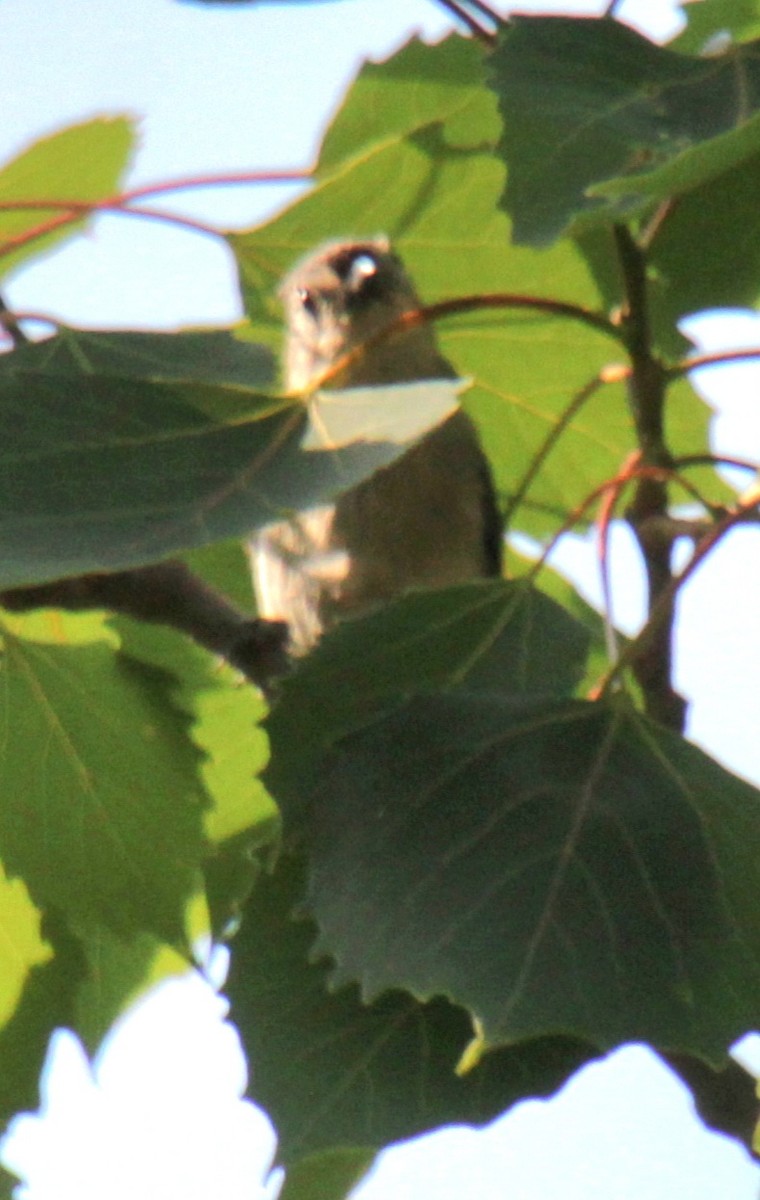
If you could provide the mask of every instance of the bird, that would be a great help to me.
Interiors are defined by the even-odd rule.
[[[343,619],[362,615],[412,590],[438,588],[502,574],[502,531],[492,474],[471,419],[459,409],[396,460],[338,496],[334,502],[291,513],[258,531],[248,543],[259,617],[288,624],[288,654],[297,658],[311,652],[326,631]],[[430,322],[400,327],[393,324],[403,313],[419,309],[420,301],[407,271],[386,237],[328,242],[299,261],[284,279],[279,292],[285,311],[284,382],[289,392],[305,392],[322,381],[330,388],[384,386],[421,380],[458,378],[455,369],[440,351]]]

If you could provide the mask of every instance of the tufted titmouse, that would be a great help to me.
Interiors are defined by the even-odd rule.
[[[501,527],[489,468],[469,417],[458,411],[392,464],[338,497],[335,503],[299,512],[262,530],[251,542],[251,558],[260,616],[289,623],[291,653],[302,654],[311,649],[324,629],[345,616],[357,615],[410,589],[444,586],[501,573]],[[450,363],[440,354],[431,325],[425,324],[377,337],[399,314],[419,307],[419,299],[401,263],[384,238],[327,244],[300,262],[285,279],[280,292],[286,312],[285,383],[289,390],[306,390],[356,346],[365,350],[329,380],[327,386],[344,388],[457,377]]]

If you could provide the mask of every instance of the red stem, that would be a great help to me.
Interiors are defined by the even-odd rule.
[[[711,366],[728,364],[734,362],[760,359],[760,348],[717,352],[703,355],[694,356],[666,369],[665,374],[668,379],[680,377],[692,371]]]
[[[100,201],[81,201],[52,199],[0,201],[0,211],[48,211],[59,208],[63,211],[34,227],[0,242],[0,257],[9,255],[20,247],[77,221],[85,214],[100,212],[114,212],[161,221],[193,231],[213,236],[222,236],[217,228],[195,219],[167,213],[157,209],[133,205],[133,201],[147,196],[165,194],[193,188],[261,183],[271,184],[305,181],[311,177],[311,171],[302,169],[275,170],[232,173],[224,175],[186,177],[161,183],[146,185]]]

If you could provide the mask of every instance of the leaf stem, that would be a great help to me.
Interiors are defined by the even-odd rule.
[[[314,168],[286,168],[182,177],[172,180],[146,185],[131,189],[111,198],[114,202],[119,201],[124,203],[150,196],[211,187],[245,185],[254,183],[275,184],[310,181]]]
[[[456,297],[427,305],[402,315],[399,319],[399,327],[411,327],[426,321],[479,309],[500,308],[525,309],[538,311],[548,315],[574,320],[593,328],[613,338],[619,343],[624,342],[621,328],[603,313],[579,305],[550,298],[513,293],[486,293]]]
[[[693,371],[708,367],[744,361],[760,359],[760,348],[749,348],[745,349],[732,350],[693,356],[667,368],[665,372],[667,380],[680,378]]]
[[[637,661],[651,643],[660,637],[659,627],[669,623],[677,594],[708,555],[729,531],[737,525],[744,522],[757,508],[759,499],[755,496],[749,500],[738,505],[712,526],[697,543],[693,555],[680,574],[671,577],[667,587],[663,588],[650,609],[647,621],[637,636],[629,644],[595,690],[599,697],[606,695],[624,670],[632,666],[635,672]]]
[[[131,207],[106,201],[91,203],[66,201],[61,203],[63,212],[19,234],[7,238],[0,243],[0,258],[7,256],[24,246],[67,226],[81,221],[83,217],[94,213],[113,212],[118,214],[156,220],[210,236],[219,237],[224,236],[217,228],[196,220],[145,207]],[[0,203],[0,211],[48,211],[56,206],[56,201],[30,202]]]
[[[618,475],[602,498],[597,519],[599,561],[604,611],[605,637],[610,661],[615,662],[618,656],[618,641],[614,625],[612,590],[609,569],[609,531],[620,499],[627,485],[639,478],[657,478],[657,474],[642,468],[640,452],[636,451],[627,459]],[[688,536],[695,540],[705,534],[705,520],[685,521],[658,514],[649,516],[639,531],[644,541],[655,537],[661,542],[673,544],[677,537]],[[670,479],[678,483],[708,513],[711,506],[695,487],[675,470],[662,468],[659,473],[663,481]]]
[[[706,453],[681,456],[674,460],[674,465],[679,468],[684,467],[706,465],[731,467],[746,470],[753,473],[760,471],[760,464],[749,460],[732,457],[720,456]]]
[[[311,177],[311,169],[283,169],[186,177],[142,186],[99,201],[78,201],[67,199],[40,199],[0,201],[0,212],[62,210],[55,216],[30,229],[0,242],[0,257],[9,255],[22,246],[78,221],[84,216],[100,212],[110,212],[156,220],[215,237],[224,236],[218,228],[192,218],[169,213],[159,209],[134,204],[134,200],[185,190],[207,187],[241,185],[255,183],[273,184],[306,181]]]
[[[577,321],[615,338],[619,342],[623,340],[620,329],[603,314],[574,304],[550,299],[511,293],[485,293],[452,298],[403,312],[364,342],[349,351],[329,367],[311,386],[312,393],[327,385],[364,358],[368,351],[399,334],[443,317],[482,309],[497,308],[527,309]]]
[[[567,515],[531,568],[529,578],[534,579],[546,563],[554,549],[563,536],[571,531],[585,516],[594,503],[605,498],[611,492],[618,492],[629,483],[644,479],[662,481],[666,478],[674,479],[702,504],[702,499],[691,486],[671,468],[661,467],[649,467],[642,465],[638,453],[635,460],[629,458],[618,473],[597,486]],[[667,514],[663,520],[666,527],[671,528],[674,522]]]

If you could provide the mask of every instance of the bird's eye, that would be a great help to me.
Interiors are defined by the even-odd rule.
[[[346,283],[349,288],[357,292],[361,292],[365,285],[377,275],[378,269],[378,264],[375,258],[367,252],[356,256],[346,277]]]
[[[316,318],[317,312],[317,303],[313,292],[307,288],[298,288],[298,297],[304,310],[311,316]]]

